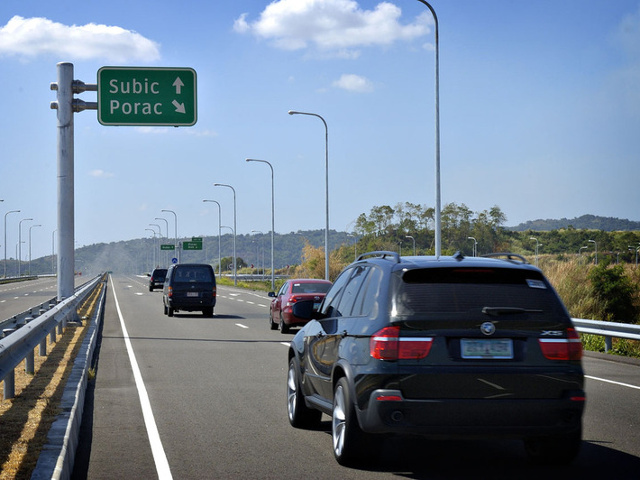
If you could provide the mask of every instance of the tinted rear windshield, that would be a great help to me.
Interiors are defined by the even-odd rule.
[[[392,300],[392,313],[396,316],[404,316],[440,314],[480,313],[484,307],[542,310],[541,314],[566,316],[566,312],[556,295],[539,272],[526,270],[498,268],[432,268],[409,270],[396,279],[395,294]]]
[[[330,284],[319,282],[317,283],[294,283],[292,287],[292,293],[326,293],[331,286]]]
[[[214,281],[211,268],[206,266],[197,266],[193,267],[177,268],[174,274],[173,279],[174,283],[206,282],[211,283]]]

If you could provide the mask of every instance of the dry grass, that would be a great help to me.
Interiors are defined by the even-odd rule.
[[[42,448],[46,443],[49,430],[59,412],[59,407],[64,388],[85,335],[88,321],[82,325],[68,324],[64,333],[53,344],[47,336],[47,356],[39,356],[36,351],[34,366],[35,375],[26,374],[24,360],[15,370],[15,399],[0,400],[0,480],[19,479],[26,479],[30,478]],[[82,318],[91,318],[99,292],[95,292],[77,313]],[[0,398],[4,398],[4,381],[0,385]]]

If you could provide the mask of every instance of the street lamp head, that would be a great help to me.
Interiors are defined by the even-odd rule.
[[[291,110],[289,110],[288,113],[289,115],[293,115],[299,113],[299,112]]]

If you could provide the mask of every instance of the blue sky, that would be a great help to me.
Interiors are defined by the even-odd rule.
[[[7,218],[8,257],[14,257],[20,219],[25,241],[31,228],[33,257],[51,253],[52,233],[56,228],[56,113],[48,105],[56,98],[49,85],[56,80],[56,62],[73,62],[76,79],[93,84],[101,66],[189,67],[196,70],[198,81],[198,121],[194,127],[117,127],[100,125],[94,110],[75,114],[75,217],[77,246],[149,236],[150,222],[174,230],[173,216],[160,211],[165,208],[177,212],[180,237],[217,234],[217,205],[201,201],[212,198],[222,205],[222,225],[233,225],[233,192],[214,183],[230,184],[236,189],[238,234],[271,231],[270,172],[268,165],[244,162],[247,157],[270,161],[275,171],[276,233],[325,228],[324,125],[315,117],[286,115],[289,109],[317,113],[327,121],[329,133],[330,228],[350,232],[357,217],[375,206],[410,202],[434,207],[434,26],[427,9],[416,0],[371,1],[339,0],[130,1],[89,2],[3,0],[0,4],[0,76],[3,86],[3,113],[0,117],[0,213],[21,209]],[[636,174],[640,152],[640,0],[576,1],[432,0],[440,25],[441,203],[464,203],[475,213],[499,205],[511,225],[540,218],[568,218],[590,214],[640,220],[640,190]],[[95,102],[96,94],[88,91],[77,98]]]

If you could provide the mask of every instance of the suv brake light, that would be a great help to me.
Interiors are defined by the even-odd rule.
[[[172,297],[172,288],[173,287],[169,286],[167,288],[167,295],[168,297]]]
[[[581,359],[583,354],[583,350],[580,336],[574,328],[569,328],[567,331],[567,338],[559,339],[539,339],[539,342],[543,355],[550,360],[555,360],[576,361]]]
[[[373,335],[370,340],[370,355],[374,358],[384,360],[396,360],[419,359],[427,357],[430,351],[434,337],[400,337],[400,326],[389,326],[380,330]]]

